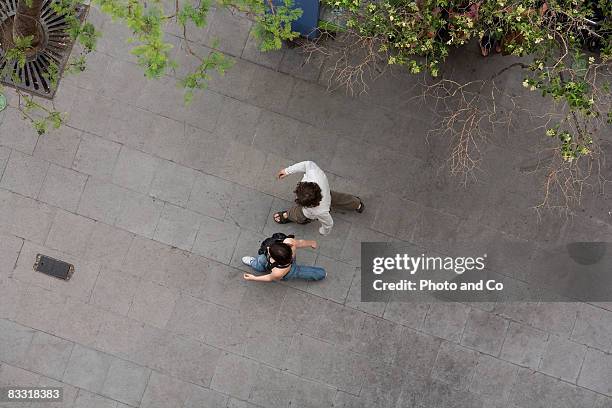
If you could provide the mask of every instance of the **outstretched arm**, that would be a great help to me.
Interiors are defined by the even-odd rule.
[[[280,180],[290,174],[293,174],[299,172],[305,173],[311,169],[318,168],[318,166],[312,161],[304,161],[295,164],[279,171],[277,175]]]
[[[294,249],[301,248],[305,248],[309,247],[313,249],[317,249],[317,242],[314,240],[306,240],[290,238],[286,238],[284,242],[290,245]]]
[[[266,282],[278,281],[282,279],[283,275],[282,271],[280,271],[276,268],[274,268],[271,273],[264,275],[255,275],[247,273],[244,274],[243,277],[246,280],[248,280]]]

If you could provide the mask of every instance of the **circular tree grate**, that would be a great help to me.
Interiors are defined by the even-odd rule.
[[[69,27],[64,16],[58,14],[52,9],[51,5],[54,0],[45,1],[39,22],[43,37],[41,45],[33,54],[28,56],[25,66],[21,68],[17,61],[8,61],[4,59],[5,51],[2,47],[13,42],[7,37],[12,31],[13,21],[17,7],[17,0],[0,0],[0,72],[6,73],[0,80],[5,84],[42,97],[53,98],[58,83],[51,83],[50,67],[55,66],[60,76],[64,70],[74,43],[66,31]],[[88,6],[79,6],[76,15],[79,20],[83,22],[88,11]]]

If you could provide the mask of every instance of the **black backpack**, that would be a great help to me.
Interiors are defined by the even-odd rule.
[[[267,253],[266,249],[270,246],[275,243],[282,243],[285,239],[289,238],[293,238],[296,236],[292,235],[287,235],[283,233],[274,233],[272,236],[262,241],[260,248],[257,253],[261,255]]]

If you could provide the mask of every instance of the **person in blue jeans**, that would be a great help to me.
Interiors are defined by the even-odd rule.
[[[245,280],[269,282],[273,281],[298,279],[314,281],[321,280],[326,277],[326,272],[323,268],[310,266],[300,265],[296,264],[296,253],[298,248],[304,248],[309,247],[313,249],[317,249],[317,242],[312,240],[302,240],[291,238],[287,238],[280,242],[276,242],[266,248],[266,253],[256,257],[246,256],[242,258],[242,262],[261,274],[256,274],[245,273],[243,276]]]

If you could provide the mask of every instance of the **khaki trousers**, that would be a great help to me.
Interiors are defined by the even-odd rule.
[[[331,190],[331,208],[339,210],[358,210],[360,203],[360,199],[353,195]],[[301,224],[309,223],[311,220],[303,215],[302,206],[296,205],[288,209],[288,218],[293,222]]]

